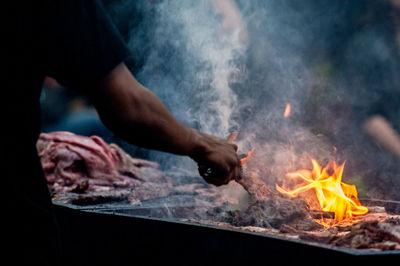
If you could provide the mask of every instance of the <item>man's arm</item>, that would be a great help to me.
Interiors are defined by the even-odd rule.
[[[222,175],[216,180],[206,180],[216,185],[220,185],[225,184],[237,176],[240,163],[236,153],[237,146],[225,140],[211,136],[190,128],[182,124],[174,118],[161,101],[149,90],[140,84],[133,76],[127,67],[122,63],[115,68],[100,84],[98,89],[92,91],[90,96],[104,124],[118,136],[133,144],[144,147],[181,155],[185,155],[189,156],[197,162],[215,167]]]
[[[400,135],[396,131],[384,117],[377,115],[369,118],[364,122],[363,127],[366,133],[370,136],[380,145],[387,150],[391,152],[399,158],[400,158]]]

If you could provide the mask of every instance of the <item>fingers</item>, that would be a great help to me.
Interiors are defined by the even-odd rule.
[[[238,150],[238,146],[235,144],[233,144],[233,147],[236,153]]]
[[[236,180],[237,176],[238,178],[239,172],[239,167],[235,167],[233,171],[231,171],[231,173],[229,177],[229,181],[228,182],[232,180]]]
[[[207,152],[203,158],[198,159],[201,163],[212,169],[211,173],[207,173],[207,175],[200,173],[207,182],[213,184],[217,186],[228,184],[231,180],[236,179],[239,173],[240,161],[237,154],[238,148],[236,144],[232,143],[236,139],[238,135],[238,131],[234,131],[227,139],[222,139],[214,137],[210,137],[211,140],[213,140],[213,145],[211,145],[211,151]]]
[[[206,180],[207,182],[216,186],[220,186],[228,184],[230,181],[234,179],[232,174],[229,175],[229,176],[224,179],[214,177],[212,178],[207,178]]]
[[[208,183],[215,184],[213,185],[219,186],[228,184],[231,180],[235,180],[238,177],[240,169],[239,168],[240,162],[239,158],[236,158],[236,163],[232,163],[232,165],[223,167],[216,169],[214,173],[205,179]]]

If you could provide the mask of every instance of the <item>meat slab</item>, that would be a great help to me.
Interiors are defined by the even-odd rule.
[[[223,193],[215,187],[208,185],[200,178],[190,178],[191,182],[183,183],[171,178],[161,171],[157,163],[132,157],[116,144],[107,144],[104,140],[97,136],[86,137],[68,132],[54,132],[50,133],[41,133],[37,143],[37,149],[53,200],[60,202],[81,205],[90,205],[126,201],[130,204],[137,204],[144,200],[180,195],[192,197],[194,201],[205,202],[209,205],[219,205],[226,201]]]
[[[37,143],[37,148],[45,175],[49,185],[50,190],[53,194],[73,192],[77,193],[94,192],[98,192],[99,194],[117,189],[129,189],[140,187],[141,193],[150,196],[155,193],[165,196],[166,192],[159,191],[161,186],[164,191],[171,189],[172,185],[171,181],[163,172],[158,169],[158,164],[145,160],[133,158],[119,147],[114,144],[107,145],[100,137],[95,136],[89,137],[77,135],[69,132],[54,132],[50,133],[42,133]],[[149,184],[152,184],[152,189],[149,188]],[[139,195],[143,199],[143,195]]]

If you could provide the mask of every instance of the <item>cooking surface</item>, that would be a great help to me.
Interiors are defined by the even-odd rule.
[[[154,210],[147,210],[138,208],[105,209],[82,209],[62,204],[55,204],[63,232],[65,245],[75,257],[77,252],[80,248],[92,256],[89,258],[83,255],[80,262],[84,265],[97,261],[115,263],[130,261],[134,262],[141,258],[146,259],[149,263],[160,264],[187,265],[202,265],[206,264],[211,265],[236,265],[248,263],[254,263],[265,259],[265,265],[269,265],[272,259],[280,259],[282,263],[289,263],[309,262],[311,256],[317,260],[327,260],[326,265],[337,263],[366,262],[386,263],[400,255],[399,251],[372,251],[352,250],[307,242],[296,239],[290,239],[281,236],[212,225],[190,221],[181,221],[173,219],[148,217],[147,214],[154,214]]]

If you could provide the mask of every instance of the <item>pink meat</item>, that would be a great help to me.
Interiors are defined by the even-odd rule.
[[[37,143],[37,147],[46,178],[52,192],[65,192],[78,190],[81,192],[86,190],[93,191],[102,191],[114,188],[123,187],[125,188],[139,186],[144,182],[164,183],[167,187],[171,185],[168,179],[162,172],[158,170],[158,164],[149,161],[133,158],[116,145],[112,144],[108,145],[100,137],[96,136],[89,137],[81,136],[68,132],[54,132],[52,133],[42,133]]]

